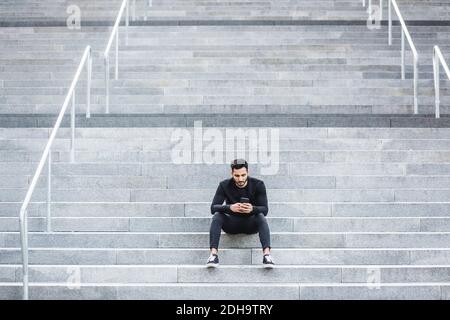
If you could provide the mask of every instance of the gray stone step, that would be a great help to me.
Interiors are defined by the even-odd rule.
[[[362,248],[358,249],[344,248],[276,248],[271,252],[278,265],[349,265],[353,264],[366,265],[445,265],[450,262],[450,248]],[[208,253],[208,249],[185,248],[181,249],[175,248],[86,248],[30,248],[30,263],[34,265],[65,265],[69,264],[80,265],[86,264],[93,265],[171,265],[175,264],[192,265],[204,265]],[[236,249],[220,248],[220,264],[225,265],[261,265],[261,249]],[[22,260],[20,249],[16,248],[0,248],[0,264],[21,264]]]
[[[333,299],[375,299],[416,300],[431,299],[436,300],[449,298],[449,283],[431,283],[373,284],[362,283],[348,284],[300,284],[296,283],[268,284],[241,283],[237,284],[223,284],[219,286],[215,284],[102,284],[96,283],[81,285],[79,289],[68,288],[67,283],[46,283],[30,285],[30,299],[37,299],[109,299],[153,299],[170,300],[174,299],[189,300],[229,299],[233,300],[252,299],[264,300]],[[5,299],[20,299],[22,290],[19,284],[5,284],[1,285],[0,296]]]
[[[448,201],[446,184],[437,188],[420,186],[401,188],[403,187],[382,186],[375,188],[368,188],[364,186],[357,188],[338,188],[327,186],[326,183],[318,188],[314,186],[300,189],[292,188],[273,189],[268,186],[267,191],[268,196],[272,201],[281,202],[390,202],[412,202],[421,201],[425,202]],[[154,187],[146,188],[139,185],[132,186],[117,186],[98,190],[95,186],[84,186],[57,187],[52,194],[52,200],[58,202],[78,201],[97,202],[111,201],[116,202],[143,202],[151,200],[163,202],[205,202],[210,201],[215,192],[216,188],[201,188],[189,186],[185,189],[175,186],[169,189]],[[26,186],[20,188],[2,188],[1,201],[11,202],[20,201],[27,191]],[[38,188],[31,201],[46,201],[46,188]],[[448,167],[446,171],[442,174],[447,175]]]
[[[450,203],[441,201],[435,202],[329,202],[278,202],[270,201],[270,217],[393,217],[450,217]],[[131,217],[210,217],[210,200],[206,202],[99,202],[53,202],[51,207],[52,217],[122,217],[125,211]],[[18,202],[0,202],[0,216],[5,217],[17,217],[23,198]],[[45,217],[47,213],[46,202],[37,203],[31,202],[28,212],[30,217]]]
[[[321,19],[325,20],[338,19],[344,20],[353,19],[365,20],[367,15],[366,10],[359,1],[338,1],[297,1],[293,2],[281,1],[267,1],[262,2],[248,1],[209,2],[199,1],[179,2],[153,1],[149,7],[146,1],[136,2],[136,8],[132,10],[136,14],[136,18],[143,21],[157,19],[180,20],[201,19],[222,19],[247,20],[276,18],[282,20],[312,20]],[[20,3],[13,4],[6,2],[0,8],[0,14],[4,20],[13,21],[29,19],[42,22],[57,21],[65,21],[66,17],[65,10],[70,3],[65,1],[57,3],[51,3],[45,1],[26,6]],[[442,1],[425,2],[415,1],[408,1],[401,4],[402,11],[409,19],[420,20],[426,19],[439,21],[448,18],[445,8],[449,5]],[[78,5],[83,12],[83,16],[92,19],[98,23],[107,20],[113,20],[115,13],[120,5],[120,1],[102,6],[103,2],[98,2],[94,5],[87,1],[81,1]],[[387,4],[385,3],[385,16]]]
[[[261,113],[272,114],[277,117],[276,121],[272,118],[271,126],[319,126],[364,126],[421,126],[446,126],[446,119],[442,116],[447,116],[450,111],[450,105],[441,104],[441,119],[433,119],[425,120],[415,116],[413,121],[401,119],[397,116],[409,116],[414,113],[412,103],[405,103],[392,106],[385,104],[357,104],[353,103],[343,104],[333,104],[329,102],[319,105],[307,105],[255,104],[247,105],[243,104],[219,105],[210,104],[204,105],[188,104],[190,105],[138,104],[125,105],[121,104],[110,104],[110,112],[116,114],[111,121],[104,121],[105,104],[91,104],[91,120],[81,119],[82,126],[98,127],[111,126],[123,127],[138,126],[185,126],[191,116],[197,114],[196,118],[206,117],[207,125],[222,125],[236,126],[236,122],[232,122],[228,119],[219,121],[220,117],[245,113],[252,117],[252,122],[246,122],[246,126],[262,126]],[[54,125],[53,119],[49,119],[47,114],[57,114],[61,106],[57,104],[29,104],[11,105],[2,105],[2,117],[8,117],[14,121],[1,121],[0,126],[18,127],[29,126],[32,122],[36,126],[43,126],[48,127]],[[347,119],[340,118],[334,119],[330,115],[345,116],[366,115],[370,113],[371,118],[378,115],[379,118],[364,122],[354,123]],[[435,112],[435,106],[431,104],[425,105],[421,104],[419,115],[433,116]],[[77,112],[83,118],[87,110],[85,105],[78,105]],[[31,112],[36,112],[31,118],[22,118]],[[128,121],[118,118],[118,116],[128,117]],[[326,115],[325,119],[320,119],[319,115]],[[218,117],[216,122],[211,116]],[[125,108],[128,113],[123,113]],[[193,98],[192,101],[199,98]]]
[[[84,115],[78,115],[76,122],[78,127],[95,127],[99,128],[110,127],[128,128],[133,127],[193,127],[195,121],[201,121],[204,127],[261,127],[265,126],[274,127],[361,127],[394,128],[406,127],[410,128],[439,127],[450,127],[448,117],[444,115],[437,119],[430,115],[362,115],[350,114],[346,115],[338,114],[334,115],[326,114],[305,115],[293,114],[288,115],[268,113],[264,114],[242,114],[238,117],[228,114],[168,114],[164,115],[158,114],[115,114],[108,115],[102,114],[92,114],[90,119],[86,119]],[[46,128],[53,127],[57,116],[46,114],[42,115],[12,114],[2,114],[0,121],[0,128],[28,128],[32,127]],[[70,127],[70,120],[67,116],[62,122],[62,127]],[[412,105],[408,108],[412,112]]]
[[[357,163],[366,161],[384,163],[394,163],[398,162],[411,163],[440,163],[447,162],[450,157],[450,152],[443,150],[406,150],[396,151],[392,150],[382,151],[360,150],[344,150],[328,151],[324,150],[298,151],[293,150],[291,151],[280,151],[279,156],[280,163],[287,163],[303,161],[308,162],[334,162]],[[112,163],[158,163],[171,161],[172,156],[170,151],[110,151],[92,152],[76,151],[75,156],[76,160],[83,163],[107,162]],[[38,151],[31,151],[15,150],[14,153],[7,151],[0,151],[0,162],[5,166],[15,163],[38,162],[43,154]],[[70,162],[70,153],[63,151],[54,151],[52,154],[52,161],[57,162]],[[24,177],[17,177],[18,181],[23,181]],[[213,183],[208,180],[204,183]]]
[[[267,189],[267,197],[273,201],[280,202],[319,202],[323,203],[346,202],[358,202],[362,203],[373,202],[437,202],[441,201],[449,202],[448,188],[442,189],[433,189],[416,187],[415,189],[330,189],[326,188],[316,189]],[[216,189],[129,189],[121,188],[109,189],[87,188],[71,188],[69,189],[57,189],[52,191],[52,201],[57,202],[143,202],[151,200],[162,202],[208,202],[214,196]],[[25,197],[27,189],[1,189],[0,202],[15,202],[22,201]],[[47,196],[47,189],[36,189],[32,197],[32,201],[45,201]]]
[[[378,162],[355,163],[345,162],[279,162],[275,160],[262,164],[250,164],[250,170],[257,176],[270,176],[274,174],[261,172],[263,168],[267,168],[271,165],[278,170],[274,173],[284,175],[289,174],[293,176],[326,176],[330,177],[347,176],[393,176],[418,175],[423,176],[448,175],[449,163],[411,163],[389,162],[382,163]],[[217,182],[217,177],[230,177],[230,171],[224,158],[219,158],[218,164],[188,164],[144,162],[134,163],[123,162],[117,163],[105,161],[99,162],[85,162],[81,163],[57,162],[52,164],[53,174],[57,176],[78,175],[131,176],[162,177],[176,177],[182,172],[187,172],[190,177],[202,172],[212,176]],[[38,162],[8,162],[0,172],[1,176],[22,175],[34,175]],[[334,181],[329,181],[326,186],[335,187]],[[245,150],[240,154],[249,154]],[[169,169],[174,170],[168,172],[163,169]],[[354,165],[354,172],[350,169]],[[173,162],[179,158],[173,158]],[[322,177],[323,181],[327,179]],[[136,188],[140,186],[132,186]]]
[[[278,218],[268,217],[267,220],[270,226],[271,231],[280,232],[394,232],[423,231],[427,232],[450,231],[450,217],[422,218],[308,218]],[[106,218],[88,217],[62,218],[52,218],[52,231],[57,232],[62,231],[83,232],[90,231],[99,232],[103,231],[108,232],[203,232],[209,230],[211,223],[211,217],[141,218],[128,217],[125,212],[123,217]],[[0,231],[19,231],[19,220],[15,218],[0,217]],[[29,231],[46,231],[47,218],[29,218]]]
[[[446,151],[450,145],[450,139],[410,139],[368,138],[364,139],[344,138],[286,138],[280,137],[277,130],[270,130],[271,128],[264,128],[258,127],[250,129],[237,127],[219,132],[220,136],[214,139],[221,141],[223,145],[224,153],[228,151],[258,150],[256,144],[262,137],[273,140],[277,139],[280,151],[391,151],[414,150],[423,150]],[[100,151],[120,148],[119,149],[125,151],[171,151],[177,148],[181,149],[180,142],[190,141],[190,145],[198,144],[207,145],[204,136],[208,128],[203,129],[199,127],[199,132],[193,137],[191,133],[183,130],[174,130],[165,139],[135,138],[84,138],[76,140],[77,151]],[[48,139],[44,138],[31,139],[0,139],[0,146],[1,150],[36,151],[44,150]],[[56,138],[52,150],[66,152],[70,150],[70,138]],[[254,145],[248,146],[248,141],[253,141]],[[198,124],[204,125],[202,120],[198,120]]]
[[[128,284],[137,283],[141,284],[150,283],[215,283],[219,285],[227,283],[303,283],[362,283],[370,281],[372,272],[378,271],[380,283],[416,283],[449,282],[449,266],[351,266],[277,266],[274,270],[268,271],[259,266],[223,266],[217,270],[209,270],[205,272],[205,266],[184,266],[180,265],[166,266],[96,266],[69,265],[65,266],[30,266],[30,282],[39,283],[62,283],[66,281],[70,281],[71,275],[75,274],[79,275],[79,283],[124,283]],[[13,265],[0,265],[0,279],[2,283],[13,282],[18,282],[22,280],[22,274],[21,266]]]
[[[386,86],[393,88],[411,88],[411,83],[395,79],[370,79],[348,80],[342,79],[339,81],[335,81],[323,79],[315,80],[217,80],[212,80],[208,81],[204,80],[157,80],[147,79],[123,80],[120,79],[111,81],[111,93],[120,88],[128,88],[133,89],[140,88],[159,87],[163,88],[170,87],[197,87],[197,88],[214,86],[227,87],[276,87],[340,87],[349,87],[382,88]],[[4,89],[11,88],[17,89],[22,88],[29,88],[33,90],[49,87],[53,88],[61,85],[61,81],[53,80],[22,80],[4,79],[3,84]],[[92,80],[92,88],[99,90],[105,88],[104,80]],[[432,80],[423,79],[419,79],[420,86],[432,87]],[[80,81],[77,87],[81,90],[86,87],[86,82]],[[206,61],[212,64],[216,62],[212,61]],[[195,59],[191,62],[185,63],[194,63]],[[130,64],[134,63],[130,60]]]
[[[367,247],[386,248],[410,247],[411,243],[415,243],[418,248],[449,248],[450,232],[385,232],[359,233],[345,232],[341,233],[335,232],[320,233],[316,232],[311,233],[299,232],[271,232],[272,246],[276,248],[359,248]],[[149,247],[170,248],[200,248],[208,246],[209,232],[173,233],[109,233],[79,232],[38,233],[30,232],[29,237],[29,247],[78,247],[95,248],[100,247],[119,248],[145,248]],[[257,235],[235,235],[223,234],[221,238],[221,247],[228,248],[258,248],[260,243]],[[0,236],[0,247],[18,247],[20,242],[18,233],[10,232],[2,232]]]
[[[385,189],[389,188],[398,189],[404,189],[429,188],[434,189],[441,188],[445,188],[449,185],[450,177],[437,175],[419,176],[369,176],[307,176],[303,175],[295,177],[291,177],[281,180],[277,176],[252,175],[253,177],[264,180],[267,187],[271,189],[291,189],[295,188],[306,189],[318,189],[322,188],[327,189],[333,188],[338,189]],[[67,176],[65,175],[52,176],[52,187],[54,190],[61,189],[82,188],[127,189],[125,188],[154,189],[174,189],[185,188],[189,189],[196,188],[202,189],[211,188],[216,188],[219,182],[225,179],[217,175],[212,176],[206,181],[201,181],[195,180],[196,175],[194,174],[182,177],[172,176],[145,176],[97,175],[86,175]],[[30,184],[31,180],[31,175],[21,175],[17,176],[1,175],[0,188],[23,188]],[[47,188],[47,177],[42,177],[38,183],[38,187]]]
[[[287,128],[279,127],[278,131],[281,139],[291,139],[295,140],[310,139],[321,139],[325,138],[334,139],[450,139],[450,130],[447,128],[388,128],[352,127],[341,128],[331,127],[315,127],[305,128],[301,127]],[[144,139],[167,140],[169,135],[179,128],[173,127],[161,127],[149,128],[145,127],[117,128],[90,128],[83,127],[75,129],[75,138],[96,139]],[[50,137],[51,128],[0,128],[0,140],[17,139],[45,139]],[[71,134],[71,129],[62,127],[58,131],[57,137],[69,139]],[[223,134],[230,127],[217,127]],[[184,129],[191,134],[195,132],[193,127]],[[267,127],[261,127],[262,130]]]

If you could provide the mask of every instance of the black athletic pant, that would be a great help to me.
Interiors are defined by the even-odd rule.
[[[218,249],[219,242],[222,228],[224,232],[231,234],[237,234],[241,233],[248,234],[255,234],[259,232],[260,241],[263,249],[267,248],[271,248],[270,243],[270,230],[265,216],[261,213],[249,216],[239,216],[216,212],[213,216],[210,229],[210,248]]]

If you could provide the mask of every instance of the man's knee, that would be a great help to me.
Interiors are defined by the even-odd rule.
[[[223,218],[223,214],[219,212],[215,212],[212,218],[213,221],[218,221],[222,222],[224,217]]]
[[[267,220],[263,213],[258,213],[253,217],[255,217],[255,221],[259,224],[263,223],[267,223]]]

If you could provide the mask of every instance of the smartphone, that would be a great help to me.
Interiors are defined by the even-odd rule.
[[[243,197],[241,197],[240,202],[241,203],[250,203],[250,202],[249,198]]]

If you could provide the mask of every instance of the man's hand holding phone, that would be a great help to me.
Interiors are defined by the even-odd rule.
[[[242,213],[247,214],[252,212],[253,211],[253,207],[249,201],[249,199],[247,198],[241,198],[241,202],[231,205],[230,208],[233,212],[238,213]]]
[[[248,214],[252,212],[253,210],[253,206],[249,203],[241,203],[241,209],[242,211],[240,212]]]

